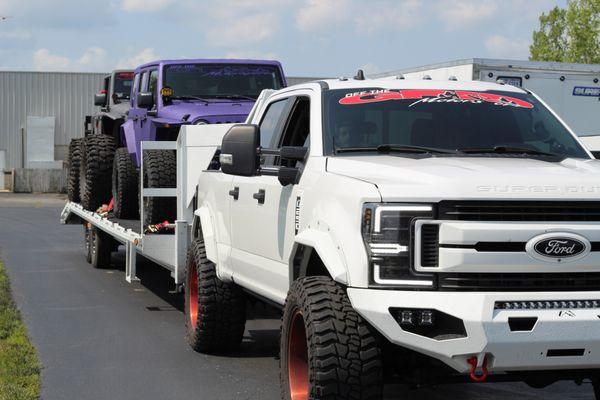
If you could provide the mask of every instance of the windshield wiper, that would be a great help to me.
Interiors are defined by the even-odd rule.
[[[242,99],[247,100],[256,101],[256,98],[248,96],[242,95],[213,95],[214,98],[234,99]]]
[[[207,99],[200,97],[188,95],[184,95],[186,96],[175,96],[171,97],[172,99],[183,100],[197,100],[202,101],[208,104],[209,103],[211,103],[211,101]]]
[[[421,146],[403,145],[387,144],[377,145],[379,146],[367,147],[335,147],[335,153],[352,152],[370,152],[375,151],[379,153],[401,152],[402,153],[425,153],[448,154],[454,154],[458,152],[455,150],[444,149]]]
[[[559,154],[545,152],[530,148],[523,147],[503,146],[493,146],[495,147],[483,148],[462,148],[457,150],[464,153],[486,153],[509,154],[524,154],[545,156],[552,157],[560,157],[564,158],[564,156]]]

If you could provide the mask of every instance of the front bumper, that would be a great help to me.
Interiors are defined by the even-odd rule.
[[[466,359],[477,356],[481,365],[484,356],[488,356],[488,368],[491,372],[552,370],[557,369],[591,369],[600,368],[600,309],[523,309],[513,310],[495,309],[495,302],[539,301],[600,300],[600,291],[581,292],[489,293],[478,293],[406,291],[348,288],[347,292],[354,309],[392,343],[438,359],[461,373],[467,373],[470,367]],[[467,337],[444,340],[438,340],[404,331],[390,312],[390,308],[434,309],[463,320]],[[532,331],[511,331],[507,320],[514,317],[538,318]],[[563,355],[570,354],[576,350],[583,355]]]

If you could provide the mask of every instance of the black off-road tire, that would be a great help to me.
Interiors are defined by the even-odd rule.
[[[146,188],[176,188],[176,155],[174,151],[170,150],[149,150],[144,153],[144,184]],[[176,197],[147,197],[141,200],[144,201],[144,225],[160,223],[166,221],[173,223],[176,218]]]
[[[68,169],[67,192],[69,201],[79,203],[80,201],[79,175],[80,171],[81,154],[83,138],[75,138],[77,139],[72,139],[69,145],[68,162]]]
[[[92,228],[88,225],[88,223],[83,224],[84,230],[84,249],[86,260],[87,262],[91,264],[92,260],[92,248],[93,232]]]
[[[109,267],[111,264],[111,253],[114,248],[114,239],[104,232],[92,226],[90,239],[91,247],[91,263],[94,268],[100,269]]]
[[[200,238],[191,243],[187,260],[185,294],[185,323],[188,343],[196,351],[204,353],[218,353],[229,352],[238,348],[242,340],[246,321],[246,313],[245,296],[241,288],[234,284],[221,281],[217,276],[214,264],[207,259],[204,243]]]
[[[110,203],[111,195],[112,173],[113,160],[116,146],[112,137],[100,134],[93,134],[84,138],[83,142],[80,173],[80,191],[81,203],[85,210],[96,211],[101,205]]]
[[[114,203],[113,212],[116,218],[127,219],[137,219],[139,216],[139,175],[137,167],[125,146],[116,150],[113,163],[112,180],[112,195]]]
[[[372,329],[358,314],[352,307],[345,290],[328,277],[317,276],[297,279],[292,285],[286,300],[282,322],[280,346],[280,375],[282,399],[291,400],[306,398],[313,400],[372,399],[381,399],[383,387],[382,369],[382,357],[379,339]]]

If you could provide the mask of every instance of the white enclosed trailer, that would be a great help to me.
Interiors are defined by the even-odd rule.
[[[525,88],[535,93],[560,115],[563,120],[581,137],[600,135],[600,64],[585,64],[507,60],[472,58],[411,68],[372,75],[373,78],[394,79],[399,78],[445,80],[451,79],[464,80],[476,80],[492,82],[502,81],[507,84]],[[600,138],[584,138],[583,142],[592,150],[596,151],[600,150]]]

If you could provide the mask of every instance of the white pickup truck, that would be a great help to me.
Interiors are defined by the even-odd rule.
[[[276,91],[255,106],[247,124],[232,126],[222,139],[220,167],[201,172],[197,187],[195,220],[185,279],[186,323],[189,343],[195,350],[211,352],[229,350],[241,342],[245,320],[245,296],[255,296],[282,307],[281,356],[281,385],[283,399],[379,399],[385,382],[427,383],[462,379],[520,381],[539,388],[559,380],[592,381],[599,400],[600,356],[600,167],[569,128],[534,93],[504,84],[464,81],[338,79],[303,84]]]
[[[233,351],[243,339],[247,296],[256,297],[283,309],[281,337],[281,387],[283,399],[380,399],[384,383],[430,384],[458,381],[522,381],[539,388],[559,380],[592,381],[596,398],[600,400],[600,161],[594,160],[575,135],[537,96],[521,88],[494,83],[450,80],[366,80],[358,78],[311,82],[261,94],[245,124],[183,126],[176,142],[142,142],[142,172],[146,151],[176,151],[177,183],[175,188],[146,188],[140,177],[140,197],[177,197],[177,220],[148,228],[139,221],[118,220],[109,210],[96,214],[71,201],[60,214],[62,223],[84,224],[88,260],[97,268],[111,264],[110,252],[121,243],[126,247],[125,277],[130,283],[136,280],[136,253],[168,268],[177,287],[184,288],[187,337],[192,348],[204,352]]]

